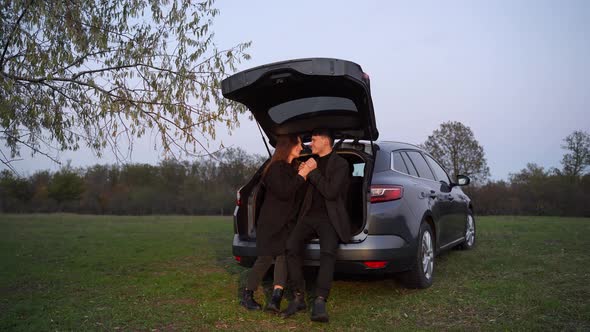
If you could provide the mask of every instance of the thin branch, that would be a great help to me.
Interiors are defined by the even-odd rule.
[[[2,154],[2,158],[0,158],[0,161],[14,173],[20,176],[20,175],[16,170],[11,164],[12,162],[17,161],[24,160],[22,159],[15,159],[9,160],[2,150],[0,148],[0,153]]]
[[[111,67],[107,67],[93,70],[82,71],[75,74],[71,76],[71,80],[75,80],[81,76],[89,74],[99,73],[107,71],[122,69],[128,68],[132,68],[138,66],[137,64],[130,64],[128,65],[124,65]]]
[[[157,120],[159,120],[154,117],[158,115],[157,114],[152,112],[146,111],[142,110],[144,109],[139,108],[140,111],[146,114],[152,118],[158,127],[159,129],[160,134],[164,134],[165,135],[182,150],[184,150],[175,142],[175,138],[171,137],[167,132]],[[202,149],[209,153],[208,149],[195,137],[191,134],[187,134],[192,140],[200,145]],[[175,124],[168,119],[164,117],[163,119],[169,121],[167,122],[171,122],[174,126],[178,128]],[[169,145],[163,140],[163,144],[167,145],[169,151]]]
[[[122,65],[118,66],[108,67],[98,69],[83,71],[75,74],[70,78],[75,80],[81,76],[89,74],[100,73],[102,72],[116,70],[129,68],[144,67],[153,69],[157,71],[169,73],[175,75],[180,76],[179,72],[174,70],[155,66],[143,63],[136,63],[134,64]],[[209,71],[190,71],[186,73],[189,74],[211,74],[215,73],[219,74],[221,72]],[[189,76],[185,75],[183,76]]]
[[[14,34],[17,28],[20,24],[20,22],[28,10],[28,9],[33,2],[35,0],[30,0],[26,7],[23,10],[21,14],[17,20],[4,46],[3,52],[1,57],[0,58],[0,69],[2,69],[4,65],[4,60],[6,53],[11,41]]]
[[[12,135],[4,133],[9,136],[15,140],[15,142],[19,143],[31,149],[34,153],[38,153],[46,157],[52,161],[60,165],[61,165],[61,162],[57,159],[42,151],[38,149],[24,141],[23,141],[16,137]],[[44,140],[43,143],[47,144]]]
[[[90,57],[119,50],[120,49],[114,49],[110,48],[107,50],[103,50],[92,53],[88,53],[81,56],[74,60],[72,63],[61,69],[55,71],[50,75],[54,75],[56,74],[60,71],[65,71],[78,64]]]

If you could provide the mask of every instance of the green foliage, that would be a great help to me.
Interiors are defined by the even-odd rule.
[[[585,174],[585,170],[590,164],[590,135],[584,131],[574,131],[573,133],[567,136],[564,140],[565,144],[561,147],[569,152],[564,155],[561,162],[563,166],[563,174],[576,179]]]
[[[229,148],[216,153],[210,157],[202,157],[190,163],[186,161],[181,162],[171,159],[165,160],[156,166],[145,164],[127,164],[119,166],[96,165],[83,169],[75,170],[68,166],[53,174],[45,171],[36,173],[28,178],[21,178],[6,170],[0,174],[0,192],[1,212],[51,212],[58,211],[103,214],[180,214],[215,215],[232,213],[235,206],[236,191],[247,182],[264,161],[262,157],[248,154],[242,149]]]
[[[83,143],[99,155],[108,147],[118,157],[125,157],[125,151],[120,150],[121,141],[131,145],[133,139],[148,133],[156,134],[165,153],[175,155],[184,153],[191,154],[206,148],[207,139],[215,136],[215,126],[220,123],[230,130],[239,125],[238,115],[246,109],[223,98],[220,92],[220,81],[236,69],[236,65],[250,56],[245,53],[251,42],[242,43],[227,49],[218,49],[213,39],[212,24],[219,11],[213,7],[214,0],[198,2],[187,0],[118,0],[112,1],[90,0],[0,0],[0,122],[1,138],[10,149],[12,158],[18,156],[22,145],[51,158],[49,146],[63,150],[77,150]],[[4,155],[0,160],[8,165],[11,159]]]
[[[53,175],[47,189],[48,197],[54,199],[59,204],[69,201],[74,201],[79,200],[84,190],[84,184],[80,175],[68,165]]]
[[[490,174],[483,148],[475,138],[471,129],[459,122],[454,121],[450,121],[441,124],[440,128],[433,132],[422,146],[429,153],[449,172],[452,179],[455,179],[457,175],[466,175],[470,177],[475,184],[483,184]]]
[[[3,170],[0,174],[0,206],[3,210],[8,209],[13,211],[22,212],[26,211],[26,204],[29,203],[32,197],[32,191],[28,181],[25,178],[17,177],[11,171],[7,170]]]

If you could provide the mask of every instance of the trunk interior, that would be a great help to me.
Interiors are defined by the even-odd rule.
[[[351,179],[348,191],[348,201],[347,203],[348,211],[352,225],[351,230],[353,236],[361,232],[365,226],[367,202],[366,196],[367,188],[372,172],[372,157],[361,149],[344,148],[335,150],[339,155],[348,161],[351,173]],[[251,181],[241,189],[240,193],[243,203],[238,210],[236,219],[237,223],[237,230],[241,238],[245,240],[252,240],[256,238],[256,221],[260,212],[265,193],[263,188],[260,184],[261,171],[265,168],[266,162],[253,177]],[[305,161],[312,155],[302,155],[298,160]]]

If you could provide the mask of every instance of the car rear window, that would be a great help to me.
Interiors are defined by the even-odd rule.
[[[419,176],[426,179],[435,180],[434,174],[432,172],[423,156],[418,152],[414,151],[408,151],[407,153],[410,158],[415,166],[416,166],[418,173]]]
[[[290,119],[304,114],[328,111],[358,112],[356,105],[352,100],[343,97],[323,96],[318,97],[312,97],[293,100],[271,107],[268,112],[270,117],[275,123],[280,124]]]

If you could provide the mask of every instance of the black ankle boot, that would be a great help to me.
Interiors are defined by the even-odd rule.
[[[260,304],[255,301],[253,297],[253,292],[252,290],[244,289],[242,298],[240,302],[240,304],[249,310],[260,310],[261,308]]]
[[[273,291],[270,303],[266,306],[265,310],[268,311],[272,311],[276,313],[280,313],[280,305],[283,295],[283,289],[279,288],[275,288]]]
[[[294,299],[289,303],[288,308],[284,311],[283,311],[281,315],[284,319],[285,318],[289,317],[300,311],[305,310],[307,307],[305,303],[304,293],[300,293],[296,292],[294,295]]]
[[[329,321],[329,317],[327,313],[326,306],[326,299],[320,296],[318,296],[315,300],[313,306],[311,315],[311,319],[312,321],[321,322],[327,322]]]

